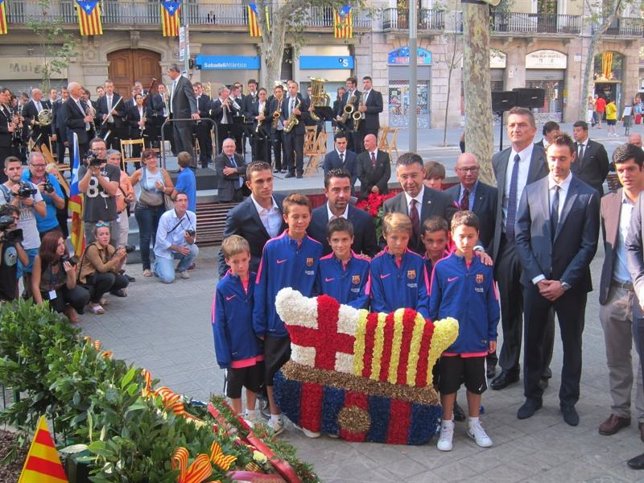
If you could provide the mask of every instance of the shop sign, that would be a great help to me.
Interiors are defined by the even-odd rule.
[[[334,69],[352,69],[354,66],[354,58],[351,56],[316,56],[312,55],[308,56],[303,55],[299,57],[300,69],[304,70],[315,69],[333,70]]]
[[[389,52],[388,57],[388,65],[409,65],[409,47],[406,46]],[[417,48],[417,65],[432,65],[432,53],[424,48]]]
[[[526,69],[567,69],[567,57],[565,54],[552,50],[539,50],[534,52],[533,52],[526,55]]]
[[[0,64],[0,78],[14,80],[28,80],[39,79],[43,78],[44,68],[46,64],[46,58],[42,57],[1,57],[2,61]],[[67,67],[58,72],[50,72],[50,79],[67,79]]]
[[[259,56],[235,56],[209,55],[197,54],[195,61],[196,66],[202,70],[260,70],[260,60]]]

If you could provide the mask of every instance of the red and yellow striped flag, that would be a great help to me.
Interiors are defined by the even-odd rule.
[[[0,35],[6,35],[8,32],[7,22],[6,15],[6,7],[5,3],[7,3],[3,0],[0,0]]]
[[[340,10],[334,9],[334,38],[343,38],[348,39],[353,37],[353,25],[351,9],[350,5],[344,5]]]
[[[248,18],[249,34],[252,37],[261,37],[260,29],[258,21],[258,13],[257,6],[255,2],[251,2],[247,7]]]
[[[179,35],[179,31],[180,21],[179,17],[180,13],[180,1],[170,1],[166,0],[161,3],[161,20],[163,36],[166,37],[175,37]]]
[[[98,0],[76,0],[78,18],[81,36],[99,35],[103,35],[100,7]]]
[[[21,474],[18,483],[67,483],[68,481],[59,456],[51,436],[48,429],[45,417],[41,416],[38,421],[37,428]]]

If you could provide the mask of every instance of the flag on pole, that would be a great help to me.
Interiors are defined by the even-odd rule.
[[[258,21],[258,13],[257,6],[255,2],[251,2],[247,7],[248,18],[249,34],[252,37],[261,37],[260,29]]]
[[[100,35],[104,34],[103,33],[99,0],[76,0],[77,6],[78,4],[77,11],[81,36]]]
[[[348,39],[353,37],[353,24],[352,19],[351,6],[345,5],[338,10],[334,8],[334,38],[343,38]]]
[[[181,1],[175,0],[162,0],[161,5],[161,18],[163,37],[175,37],[179,35],[179,31],[180,19],[179,20]]]
[[[68,481],[58,453],[48,429],[45,417],[41,416],[38,421],[37,428],[24,465],[18,483],[67,483]]]
[[[0,0],[0,35],[6,35],[8,32],[7,22],[6,17],[6,4],[5,0]]]
[[[84,225],[82,220],[83,208],[83,196],[79,189],[79,178],[78,173],[80,166],[80,157],[78,141],[78,136],[74,132],[73,139],[73,152],[72,175],[70,190],[69,208],[72,214],[71,237],[72,245],[74,249],[74,253],[77,257],[81,255],[85,247]]]

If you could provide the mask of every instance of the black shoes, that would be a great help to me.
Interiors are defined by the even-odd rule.
[[[496,377],[491,381],[490,387],[494,390],[500,390],[506,388],[506,387],[519,381],[519,374],[513,374],[503,371]]]
[[[496,373],[496,365],[490,364],[487,365],[486,373],[486,377],[489,379],[491,379],[495,377]]]
[[[295,176],[295,174],[291,173],[289,173],[285,175],[285,178],[294,178]]]
[[[577,426],[579,423],[579,416],[574,406],[572,405],[562,405],[560,406],[564,421],[571,426]]]
[[[539,410],[542,406],[542,400],[538,399],[528,398],[524,403],[519,409],[517,413],[517,419],[526,419],[532,417],[538,409]]]
[[[632,469],[636,470],[640,470],[644,469],[644,453],[643,453],[629,460],[628,459],[627,465]]]

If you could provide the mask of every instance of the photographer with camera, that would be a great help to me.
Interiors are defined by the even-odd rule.
[[[31,182],[37,187],[44,200],[46,208],[46,212],[45,216],[36,215],[36,224],[41,240],[47,232],[61,229],[57,215],[57,210],[65,208],[65,198],[61,186],[55,176],[46,172],[46,162],[41,152],[34,151],[29,154],[29,159],[28,170],[24,170],[22,174],[22,180]]]
[[[110,231],[112,238],[110,242],[113,246],[118,246],[118,237],[119,231],[116,201],[116,195],[119,189],[120,175],[120,168],[107,163],[107,152],[105,140],[95,137],[90,144],[90,150],[78,171],[79,183],[79,190],[85,194],[83,219],[85,226],[85,232],[88,244],[94,242],[94,228],[99,221],[110,223]]]
[[[23,233],[23,239],[22,244],[28,256],[28,264],[18,263],[17,278],[24,277],[25,296],[31,296],[31,280],[32,266],[41,243],[36,222],[36,215],[45,217],[46,211],[46,206],[40,191],[32,182],[22,181],[22,162],[16,157],[10,156],[5,159],[4,166],[4,171],[8,179],[5,183],[0,185],[0,205],[10,204],[20,209],[20,217],[17,226]]]
[[[39,304],[49,300],[50,307],[57,312],[65,314],[72,323],[78,322],[78,313],[82,314],[90,298],[89,292],[83,287],[77,285],[77,271],[75,259],[70,257],[65,242],[60,232],[54,231],[48,233],[44,236],[38,254],[35,258],[33,266],[32,288],[34,301]]]
[[[19,260],[23,265],[28,265],[28,256],[21,244],[22,238],[22,230],[16,228],[20,217],[20,211],[17,207],[10,204],[5,204],[0,209],[0,302],[16,300],[18,296],[18,288],[17,265]]]
[[[107,302],[102,296],[108,292],[119,297],[127,297],[126,288],[129,282],[126,276],[120,273],[126,262],[127,254],[125,247],[116,248],[110,244],[110,231],[109,224],[100,222],[96,224],[94,236],[96,241],[86,247],[80,263],[79,282],[90,292],[90,300],[89,307],[91,312],[95,314],[103,314],[105,311],[103,306]]]
[[[197,257],[199,250],[195,243],[196,239],[196,213],[187,210],[188,202],[188,196],[181,192],[176,195],[173,209],[166,211],[160,218],[156,236],[156,241],[154,249],[155,256],[154,273],[163,283],[172,283],[175,279],[175,260],[179,261],[176,269],[181,279],[189,279],[188,268]]]

